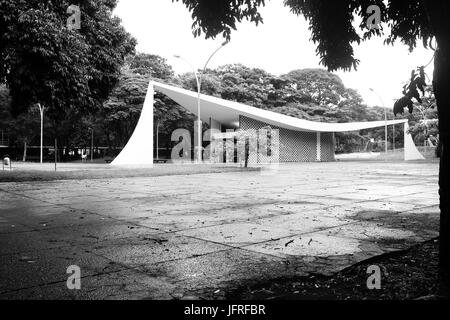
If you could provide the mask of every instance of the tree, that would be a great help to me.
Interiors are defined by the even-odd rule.
[[[417,143],[421,144],[432,136],[437,139],[439,131],[438,122],[438,116],[436,108],[436,101],[433,92],[432,86],[427,86],[423,88],[423,95],[419,98],[420,102],[417,100],[414,102],[409,98],[412,103],[412,107],[404,106],[404,108],[407,108],[412,111],[408,116],[410,125],[409,134],[410,132]],[[399,110],[400,105],[405,98],[402,98],[396,102],[398,112],[403,113],[403,110]],[[405,103],[409,105],[409,101]]]
[[[337,106],[341,100],[346,98],[346,89],[341,79],[337,76],[323,69],[303,69],[289,72],[285,77],[291,80],[295,85],[295,90],[297,94],[300,93],[308,97],[318,105],[329,106]]]
[[[21,114],[15,118],[13,122],[14,126],[11,128],[11,132],[15,138],[17,143],[23,143],[23,150],[22,161],[26,162],[27,156],[27,147],[35,138],[39,136],[40,131],[39,130],[40,121],[39,120],[39,111],[36,105],[35,105],[26,112]]]
[[[130,71],[136,74],[152,76],[151,77],[155,79],[168,80],[173,79],[174,73],[172,67],[168,65],[166,59],[156,55],[140,53],[135,55],[131,55],[127,58],[126,63]]]
[[[8,134],[10,146],[19,144],[23,145],[22,161],[26,161],[27,155],[27,147],[39,133],[39,114],[36,106],[31,107],[27,112],[21,114],[15,118],[11,116],[11,98],[8,90],[4,85],[0,85],[0,128],[3,132]]]
[[[167,64],[165,59],[156,55],[138,53],[140,54],[128,56],[122,69],[118,84],[114,89],[109,98],[104,104],[103,108],[99,114],[99,119],[101,119],[101,126],[109,148],[121,146],[124,146],[131,136],[139,118],[148,88],[148,84],[150,80],[161,81],[171,83],[175,82],[173,68]],[[183,123],[187,123],[192,118],[188,116],[184,110],[173,101],[157,91],[154,98],[154,118],[160,137],[161,144],[166,144],[170,142],[170,134],[177,128],[184,127]]]
[[[9,91],[4,85],[0,85],[0,130],[5,131],[7,131],[10,127],[11,118],[10,111],[11,100],[10,98]]]
[[[66,118],[70,109],[76,109],[80,112],[94,112],[99,109],[117,82],[125,56],[133,52],[135,41],[122,27],[118,18],[112,16],[112,11],[116,5],[116,0],[83,0],[71,1],[51,0],[43,2],[39,0],[0,0],[0,81],[7,84],[11,94],[13,111],[16,115],[27,111],[34,103],[39,103],[46,108],[46,114],[55,124]],[[81,30],[71,30],[66,27],[68,15],[66,11],[69,5],[78,5],[81,11]]]
[[[440,224],[440,247],[439,274],[442,293],[448,295],[450,284],[450,204],[449,153],[450,147],[446,147],[450,138],[448,127],[450,123],[450,96],[447,91],[450,86],[450,38],[448,34],[450,27],[450,3],[445,0],[391,0],[386,2],[381,0],[344,0],[340,1],[318,0],[285,0],[284,4],[296,15],[302,15],[308,20],[313,42],[317,44],[317,52],[321,59],[321,63],[331,71],[339,69],[350,70],[357,67],[359,61],[355,56],[352,45],[375,36],[385,36],[385,44],[391,44],[398,40],[409,46],[410,50],[414,49],[420,40],[426,48],[435,40],[437,45],[435,53],[433,84],[439,119],[439,131],[442,148],[439,177],[440,207],[441,211]],[[229,40],[232,29],[236,29],[236,23],[245,18],[256,23],[262,22],[262,18],[258,11],[259,7],[265,3],[261,0],[222,0],[218,1],[200,0],[181,0],[191,12],[194,20],[193,29],[194,35],[199,36],[203,31],[207,38],[216,36],[221,33]],[[377,5],[381,10],[381,23],[387,23],[380,28],[367,29],[366,23],[369,17],[367,10],[370,5]],[[353,23],[356,16],[362,17],[362,22],[359,27],[364,33],[359,35]]]

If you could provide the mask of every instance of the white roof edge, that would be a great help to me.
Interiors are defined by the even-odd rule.
[[[397,124],[408,123],[407,119],[380,121],[361,122],[341,123],[332,123],[316,122],[297,118],[262,109],[257,108],[240,103],[219,98],[207,95],[201,94],[200,98],[202,102],[206,102],[213,106],[214,109],[236,114],[236,116],[242,115],[272,125],[287,129],[298,131],[329,132],[344,132],[355,131]],[[153,83],[155,90],[160,91],[170,97],[175,94],[181,94],[188,98],[197,100],[198,93],[162,83],[151,81]],[[178,101],[180,105],[186,108],[183,104]],[[220,122],[221,119],[215,119]]]

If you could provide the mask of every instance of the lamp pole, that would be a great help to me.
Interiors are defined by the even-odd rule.
[[[370,88],[369,88],[378,98],[380,101],[384,110],[385,126],[385,161],[387,161],[388,145],[388,139],[387,135],[388,135],[387,117],[387,113],[385,105],[383,100],[381,97],[374,89]]]
[[[95,129],[91,128],[91,156],[90,154],[91,158],[91,162],[93,162],[93,157],[94,147],[93,136],[94,130]]]
[[[184,61],[192,68],[194,75],[196,79],[197,87],[197,129],[196,127],[197,133],[197,163],[202,163],[202,124],[200,114],[201,116],[201,90],[202,78],[206,70],[207,65],[215,54],[222,48],[230,41],[226,41],[221,44],[221,46],[214,51],[209,57],[206,62],[203,68],[202,72],[199,76],[197,71],[190,62],[185,59],[179,55],[174,55],[174,57]],[[195,131],[195,125],[194,128]]]
[[[44,110],[44,106],[43,106],[39,103],[37,103],[40,113],[40,162],[42,165],[43,161],[43,124]]]
[[[156,159],[159,160],[159,121],[157,121],[156,130]]]

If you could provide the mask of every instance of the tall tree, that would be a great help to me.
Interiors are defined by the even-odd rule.
[[[342,100],[347,98],[346,93],[346,89],[342,81],[338,76],[323,69],[303,69],[299,70],[295,70],[290,72],[286,75],[284,77],[291,80],[295,85],[295,92],[304,94],[317,104],[325,106],[337,106]]]
[[[313,42],[317,44],[317,52],[321,59],[321,63],[331,71],[339,69],[350,70],[357,67],[359,60],[355,56],[353,45],[375,36],[385,36],[386,43],[391,44],[398,40],[409,46],[410,50],[414,49],[420,40],[426,48],[435,39],[437,46],[435,53],[433,84],[439,118],[439,130],[442,149],[439,178],[441,215],[440,222],[440,249],[439,274],[442,293],[448,296],[450,285],[450,202],[449,155],[450,147],[446,147],[450,139],[450,96],[447,91],[450,86],[450,15],[450,3],[445,0],[345,0],[338,1],[320,0],[285,0],[284,4],[296,15],[302,15],[308,20]],[[256,23],[262,22],[262,18],[257,9],[264,4],[264,0],[221,0],[217,1],[201,0],[175,0],[183,2],[192,14],[194,20],[193,33],[198,37],[203,31],[207,38],[223,34],[226,38],[230,38],[232,29],[236,29],[236,23],[245,18]],[[381,11],[380,22],[386,23],[382,28],[368,28],[366,23],[371,16],[367,9],[372,5],[377,5]],[[362,22],[358,28],[364,32],[360,35],[354,25],[355,16],[362,17]]]
[[[73,109],[86,112],[92,112],[99,109],[116,83],[120,74],[120,69],[126,55],[134,51],[135,41],[122,27],[118,18],[112,16],[112,11],[116,5],[117,0],[103,0],[99,1],[89,0],[50,0],[45,2],[38,0],[0,0],[0,81],[7,84],[12,96],[13,113],[18,114],[25,111],[33,104],[39,103],[46,108],[46,113],[56,124],[67,116],[68,110]],[[70,15],[66,13],[70,5],[78,5],[81,12],[81,26],[79,30],[66,27]]]
[[[105,135],[109,147],[113,147],[124,146],[132,134],[140,115],[147,91],[149,80],[161,81],[171,83],[175,81],[172,66],[168,65],[165,59],[157,55],[145,54],[140,53],[135,55],[131,55],[127,57],[125,65],[122,69],[120,78],[109,99],[105,102],[102,110],[99,114],[102,130]],[[183,122],[189,121],[190,118],[183,109],[170,99],[158,92],[155,93],[154,114],[155,121],[160,137],[161,145],[170,142],[170,135],[172,131],[179,127],[183,127]]]

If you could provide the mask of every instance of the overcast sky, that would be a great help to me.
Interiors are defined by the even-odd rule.
[[[249,67],[261,68],[275,75],[280,75],[296,69],[322,67],[315,52],[316,46],[309,40],[311,36],[307,23],[303,18],[290,13],[288,8],[284,7],[282,0],[269,0],[261,11],[265,23],[258,26],[248,22],[240,23],[231,36],[231,42],[215,55],[208,66],[212,68],[229,63],[241,63]],[[174,3],[170,0],[120,0],[114,13],[121,18],[125,27],[138,41],[137,51],[140,52],[159,55],[167,59],[177,73],[189,72],[193,69],[184,62],[172,56],[180,55],[197,68],[202,68],[211,53],[223,42],[222,38],[205,40],[203,36],[195,39],[191,32],[192,18],[185,6],[178,2]],[[411,70],[418,66],[427,64],[433,56],[433,52],[420,47],[410,54],[407,47],[401,44],[390,46],[383,45],[381,38],[374,39],[355,47],[356,55],[361,61],[357,71],[347,72],[337,72],[347,87],[357,89],[369,106],[381,105],[380,100],[368,88],[374,88],[383,99],[387,107],[392,108],[394,98],[400,98],[403,84],[408,80]],[[427,69],[428,76],[432,78],[432,63]]]

